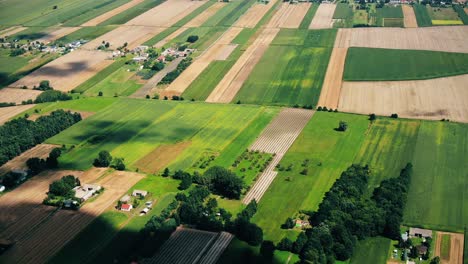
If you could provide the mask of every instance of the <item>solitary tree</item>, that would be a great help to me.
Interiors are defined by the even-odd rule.
[[[112,157],[108,151],[102,151],[100,152],[99,152],[98,156],[99,157],[94,160],[93,165],[96,167],[109,167],[112,161]]]
[[[372,121],[376,120],[376,115],[373,113],[369,115],[369,120]]]
[[[339,127],[337,129],[338,131],[342,131],[343,132],[347,130],[348,126],[346,122],[342,121],[339,122]]]
[[[126,167],[124,163],[124,159],[122,158],[117,158],[115,159],[114,160],[114,164],[111,166],[114,168],[121,171],[125,170]]]

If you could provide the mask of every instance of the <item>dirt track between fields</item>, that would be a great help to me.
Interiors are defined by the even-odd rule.
[[[321,29],[332,28],[333,26],[333,15],[335,11],[336,7],[336,4],[320,4],[320,5],[317,10],[315,15],[312,20],[310,26],[309,24],[309,29]]]
[[[404,27],[407,28],[416,28],[418,27],[416,17],[412,6],[408,5],[402,5],[402,9],[404,17]]]
[[[36,157],[44,159],[49,156],[50,151],[56,147],[60,147],[59,145],[45,144],[40,144],[22,153],[21,155],[14,158],[6,163],[0,167],[0,176],[12,170],[27,170],[26,161],[30,158]]]
[[[271,8],[275,5],[278,0],[271,0],[268,4],[258,3],[256,3],[249,8],[236,22],[233,26],[236,27],[252,28],[256,26],[257,24]]]
[[[121,13],[126,10],[143,2],[145,0],[133,0],[120,6],[107,12],[92,19],[88,21],[81,25],[85,27],[96,26],[101,23],[111,18],[116,15]]]
[[[437,232],[437,236],[434,255],[440,257],[441,259],[441,263],[444,264],[463,264],[464,239],[464,235],[463,234],[455,233],[441,232]],[[445,233],[446,234],[450,235],[451,239],[450,244],[451,244],[449,256],[449,259],[445,259],[441,257],[441,245],[442,237]]]
[[[308,11],[312,4],[310,3],[300,3],[296,4],[282,3],[279,9],[272,19],[270,21],[266,27],[281,28],[298,28],[300,25],[304,17]]]
[[[0,110],[0,125],[2,125],[9,120],[19,114],[35,106],[34,104],[30,104],[28,105],[24,105],[5,107],[1,107]]]
[[[20,104],[24,101],[30,100],[35,100],[38,95],[42,93],[42,91],[36,90],[25,89],[7,88],[2,88],[4,89],[0,89],[0,102],[12,103]]]
[[[439,120],[443,118],[461,122],[468,122],[468,89],[465,88],[468,81],[468,75],[462,75],[458,76],[439,78],[427,80],[405,81],[360,82],[343,82],[338,109],[344,112],[349,112],[365,114],[373,113],[386,116],[396,113],[401,117]]]

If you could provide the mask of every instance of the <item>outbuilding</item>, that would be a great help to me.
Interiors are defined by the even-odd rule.
[[[132,194],[132,196],[136,196],[145,197],[147,196],[148,192],[143,190],[134,190]]]

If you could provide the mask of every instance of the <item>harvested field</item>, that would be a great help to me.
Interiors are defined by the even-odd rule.
[[[12,103],[20,104],[24,101],[31,99],[31,100],[35,100],[38,95],[42,93],[42,91],[25,89],[3,88],[4,89],[0,89],[0,102],[5,102],[9,103],[14,102]]]
[[[23,105],[7,107],[1,107],[0,110],[0,125],[1,125],[8,121],[12,118],[21,113],[35,106],[34,104],[31,104],[27,105]]]
[[[458,233],[437,232],[437,236],[434,255],[436,256],[440,256],[441,258],[441,263],[444,264],[463,264],[464,239],[464,235],[459,233]],[[446,259],[441,256],[441,252],[442,240],[443,235],[450,235],[450,248],[449,257],[450,258]]]
[[[143,2],[145,0],[131,0],[131,1],[103,14],[92,19],[81,25],[87,27],[96,26],[101,23],[116,15],[121,13],[126,10]]]
[[[40,144],[22,153],[21,155],[14,158],[6,163],[0,167],[0,176],[12,170],[19,169],[19,170],[23,170],[27,169],[26,162],[29,158],[37,157],[42,158],[47,158],[51,150],[55,148],[61,146],[50,144]]]
[[[234,65],[216,87],[208,97],[206,101],[209,102],[217,102],[228,103],[234,98],[251,72],[279,31],[279,29],[273,28],[265,28],[253,43],[247,49],[236,62]]]
[[[172,1],[167,1],[144,13],[126,23],[125,25],[136,26],[168,27],[172,25],[205,3],[205,1],[178,0],[170,0]]]
[[[24,30],[28,28],[21,26],[14,26],[9,28],[8,28],[1,31],[0,34],[0,38],[5,38],[3,37],[11,36]]]
[[[217,233],[192,229],[182,228],[178,228],[170,237],[169,240],[165,242],[155,256],[149,259],[142,260],[142,263],[172,263],[177,264],[188,263],[192,263],[215,264],[233,237],[231,234],[225,232]],[[180,254],[180,250],[181,248],[185,249],[184,254]]]
[[[349,45],[355,47],[385,48],[392,49],[403,49],[428,50],[468,53],[468,45],[466,45],[466,36],[468,36],[468,27],[462,26],[443,26],[439,27],[413,28],[359,28],[347,29],[347,31],[351,31],[349,39]]]
[[[257,3],[253,5],[248,9],[246,13],[239,18],[234,25],[234,27],[238,27],[251,28],[255,27],[257,24],[270,9],[271,8],[276,4],[277,0],[271,0],[268,4],[258,3]]]
[[[348,48],[333,48],[333,49],[327,69],[318,104],[318,106],[325,106],[332,109],[337,109],[338,107],[342,84],[342,79],[343,75],[346,56]]]
[[[226,5],[226,3],[222,2],[218,2],[214,4],[213,4],[199,15],[183,26],[186,27],[198,27],[202,25],[205,22],[220,9]]]
[[[153,47],[157,48],[161,48],[162,47],[167,43],[181,34],[187,30],[189,28],[183,27],[181,27],[175,31],[162,40],[156,43]]]
[[[402,5],[402,8],[404,16],[404,27],[407,28],[414,28],[418,27],[416,17],[413,9],[412,6],[408,5]]]
[[[163,31],[164,28],[144,26],[121,26],[91,41],[82,47],[84,48],[82,49],[95,50],[101,45],[103,41],[110,43],[110,49],[116,49],[124,45],[124,43],[127,43],[127,48],[132,49],[151,38],[155,35]]]
[[[186,70],[182,72],[180,76],[171,83],[166,90],[168,91],[172,91],[182,94],[189,86],[212,61],[219,57],[219,54],[222,54],[226,46],[231,44],[231,41],[244,29],[237,27],[231,27],[213,44],[202,54],[195,60],[193,62]]]
[[[95,182],[103,186],[106,190],[94,200],[87,203],[77,211],[62,210],[58,211],[50,217],[40,223],[32,230],[23,236],[15,237],[12,239],[18,242],[0,258],[1,261],[5,261],[13,263],[44,263],[64,246],[69,241],[106,209],[113,205],[115,201],[137,182],[142,179],[143,175],[130,172],[117,171],[100,179],[97,178],[103,174],[95,174],[89,181],[81,179],[81,182]],[[23,218],[31,219],[31,214]]]
[[[283,3],[280,8],[268,24],[267,27],[282,28],[299,28],[300,25],[305,16],[312,4],[310,3],[299,3],[297,4]]]
[[[19,87],[26,86],[29,88],[39,85],[40,81],[45,80],[49,80],[51,85],[54,89],[66,92],[73,89],[115,61],[107,59],[110,53],[99,51],[83,50],[79,49],[63,56],[47,64],[11,85],[13,87]]]
[[[230,55],[235,49],[238,45],[236,44],[230,44],[228,45],[224,45],[224,46],[223,50],[218,53],[218,55],[215,59],[215,60],[222,61],[227,60],[227,59]]]
[[[393,113],[397,113],[401,117],[439,120],[443,118],[461,122],[468,122],[468,103],[465,98],[468,98],[468,89],[465,88],[468,81],[468,75],[461,75],[459,76],[413,81],[390,81],[368,82],[344,82],[341,91],[339,106],[339,111],[367,114],[373,113],[387,116]]]
[[[45,35],[40,38],[35,40],[36,41],[38,41],[47,44],[56,40],[63,37],[64,36],[76,31],[80,29],[82,27],[61,27],[54,30],[49,33],[46,33]]]
[[[314,113],[314,111],[299,109],[286,108],[280,112],[276,118],[267,126],[254,143],[250,146],[249,150],[256,150],[268,153],[275,153],[275,156],[266,169],[259,177],[259,178],[243,199],[242,203],[247,204],[254,199],[258,202],[266,191],[275,178],[277,174],[275,170],[276,166],[281,160],[283,156],[294,142],[308,122]]]
[[[161,145],[141,159],[136,162],[135,165],[140,171],[147,173],[156,173],[169,165],[171,161],[175,160],[187,147],[191,145],[190,141],[185,141],[187,142],[182,142],[170,145]]]
[[[309,24],[309,29],[321,29],[332,28],[333,26],[333,22],[332,18],[336,8],[336,4],[323,4],[322,2],[318,8],[316,13],[310,25]]]

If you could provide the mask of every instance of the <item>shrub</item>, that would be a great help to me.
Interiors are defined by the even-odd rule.
[[[192,43],[196,42],[199,38],[197,35],[191,35],[187,38],[187,42]]]
[[[337,131],[341,131],[343,132],[347,130],[348,126],[349,125],[345,122],[344,121],[340,121],[339,124],[338,129],[337,127]]]
[[[393,114],[392,113],[390,117],[393,118],[398,118],[398,114],[394,113]]]

